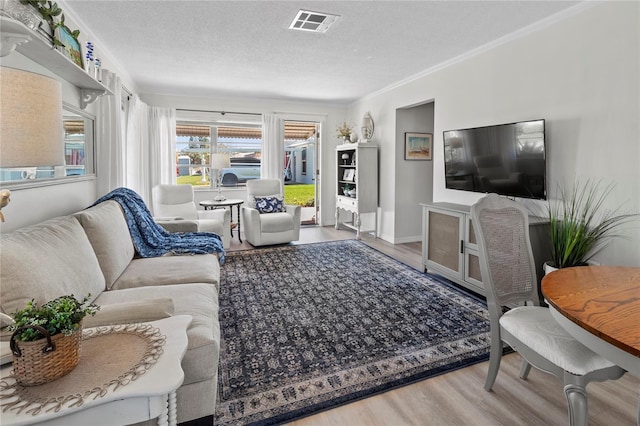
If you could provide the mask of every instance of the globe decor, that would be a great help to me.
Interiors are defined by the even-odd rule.
[[[14,317],[15,323],[11,325],[9,330],[13,331],[11,338],[10,345],[13,356],[13,376],[21,386],[35,386],[53,381],[71,372],[79,362],[80,356],[80,345],[82,334],[82,319],[89,314],[93,315],[100,307],[88,303],[89,295],[80,302],[71,295],[57,298],[44,304],[40,308],[34,300],[28,302],[26,308],[15,313]]]

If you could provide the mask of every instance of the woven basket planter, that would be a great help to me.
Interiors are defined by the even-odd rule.
[[[62,333],[51,336],[43,327],[27,325],[16,330],[11,337],[11,348],[13,355],[13,373],[17,382],[24,386],[35,386],[53,381],[71,372],[79,362],[80,354],[80,345],[82,334],[82,324],[70,336]],[[47,337],[34,341],[24,342],[16,340],[16,334],[27,328],[34,328]]]

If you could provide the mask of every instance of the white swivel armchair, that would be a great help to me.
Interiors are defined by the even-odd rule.
[[[284,205],[283,201],[283,189],[282,182],[278,179],[256,179],[247,181],[247,204],[242,206],[242,220],[245,238],[253,246],[280,244],[298,240],[300,231],[300,218],[301,210],[300,206]]]
[[[156,222],[171,232],[182,231],[214,232],[221,237],[224,249],[229,247],[231,238],[231,224],[230,213],[229,209],[205,210],[198,210],[194,201],[194,191],[192,185],[158,185],[153,188],[152,193],[153,214]]]
[[[540,306],[535,265],[529,239],[528,214],[524,207],[513,201],[490,193],[471,207],[471,215],[478,245],[482,280],[485,287],[490,320],[491,336],[490,363],[485,385],[485,390],[491,390],[498,374],[504,341],[524,358],[519,377],[526,379],[532,366],[556,376],[564,383],[564,391],[568,404],[570,426],[586,426],[588,422],[588,403],[586,387],[589,382],[611,380],[621,377],[625,371],[587,348],[571,336],[555,321],[548,308]],[[520,306],[503,313],[503,306],[519,304],[523,302],[531,302],[531,306]]]

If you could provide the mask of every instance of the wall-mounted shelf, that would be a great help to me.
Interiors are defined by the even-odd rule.
[[[0,33],[2,45],[0,56],[6,56],[15,50],[43,66],[67,81],[75,85],[81,90],[80,103],[81,108],[85,109],[87,105],[93,102],[100,96],[107,94],[113,94],[108,88],[87,73],[59,51],[48,41],[22,23],[6,16],[0,16]]]

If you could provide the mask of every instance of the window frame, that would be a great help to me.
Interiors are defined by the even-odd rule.
[[[178,183],[178,158],[181,154],[182,150],[179,151],[177,145],[175,151],[174,168],[176,171],[176,183],[181,184],[191,184],[194,190],[210,190],[217,189],[217,178],[212,176],[211,161],[211,154],[219,152],[229,152],[224,150],[220,150],[220,144],[224,143],[218,139],[218,128],[244,128],[259,129],[262,136],[262,118],[261,114],[249,113],[224,113],[203,111],[183,110],[178,109],[176,112],[176,146],[179,137],[178,132],[178,126],[196,126],[209,128],[209,148],[208,152],[209,158],[205,166],[208,184],[206,185],[195,185],[192,183]],[[259,148],[258,155],[261,159],[262,153],[262,137],[259,140]],[[192,169],[202,167],[202,164],[190,164],[188,168]],[[244,188],[245,183],[241,182],[230,188]],[[242,152],[240,151],[230,151],[233,152]]]

